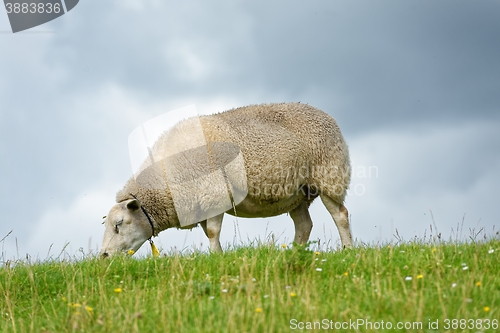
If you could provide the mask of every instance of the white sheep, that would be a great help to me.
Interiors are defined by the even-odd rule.
[[[312,226],[308,209],[313,200],[319,196],[337,225],[343,247],[353,246],[347,210],[343,204],[350,181],[351,170],[348,149],[336,121],[329,115],[311,106],[299,103],[284,103],[247,106],[216,114],[192,118],[182,121],[161,136],[151,149],[150,160],[144,163],[140,172],[130,179],[116,197],[117,204],[112,207],[105,221],[106,228],[102,246],[101,255],[107,256],[115,252],[137,251],[144,242],[164,230],[172,227],[189,228],[200,224],[209,240],[211,251],[222,251],[219,239],[224,212],[238,217],[268,217],[289,213],[295,225],[294,243],[302,244],[308,241]],[[196,137],[200,130],[205,141]]]

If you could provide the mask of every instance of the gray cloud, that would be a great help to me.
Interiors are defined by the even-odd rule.
[[[402,219],[405,213],[431,202],[465,213],[467,202],[489,202],[496,194],[498,179],[491,170],[498,167],[499,134],[495,131],[499,123],[500,43],[500,4],[496,1],[469,2],[465,1],[372,2],[302,1],[203,2],[116,1],[99,3],[82,2],[70,13],[42,27],[56,33],[0,35],[3,51],[0,55],[0,129],[1,183],[0,196],[9,209],[3,215],[7,223],[0,224],[0,237],[15,228],[18,238],[30,233],[37,221],[44,225],[63,218],[65,212],[74,219],[83,209],[77,202],[95,205],[101,200],[80,200],[85,193],[98,193],[92,198],[103,198],[102,193],[112,193],[131,173],[126,144],[128,133],[140,123],[165,112],[192,103],[215,111],[244,104],[277,101],[301,101],[321,108],[336,117],[352,147],[353,156],[380,166],[380,178],[368,181],[378,192],[354,200],[353,218],[362,224],[374,216],[385,221],[392,207],[398,207],[394,216]],[[478,204],[483,215],[489,226],[496,211],[485,204]],[[103,215],[100,209],[87,216],[85,221]],[[0,21],[1,30],[9,30],[4,16]]]
[[[258,1],[224,5],[218,2],[198,3],[196,7],[187,4],[157,3],[150,2],[136,7],[130,4],[108,3],[97,14],[92,6],[82,6],[78,16],[68,22],[63,38],[54,39],[49,58],[59,60],[54,66],[62,66],[70,72],[68,87],[90,87],[107,82],[113,82],[153,98],[171,99],[186,96],[230,95],[245,99],[270,100],[275,96],[295,100],[316,89],[321,89],[323,95],[319,102],[330,107],[351,130],[386,124],[406,124],[410,121],[461,121],[470,117],[486,117],[494,115],[499,101],[497,86],[500,68],[493,65],[500,54],[499,38],[495,33],[500,27],[497,17],[499,3],[439,2],[400,3],[384,2],[371,3],[276,1],[271,4]],[[87,18],[91,14],[97,21],[89,26]],[[355,123],[348,115],[357,115]]]

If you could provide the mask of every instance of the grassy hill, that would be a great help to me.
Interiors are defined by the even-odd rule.
[[[500,240],[476,243],[407,243],[395,246],[363,247],[337,252],[314,252],[305,247],[265,245],[232,249],[223,254],[194,253],[186,255],[171,255],[154,258],[115,257],[106,259],[90,258],[74,262],[43,262],[35,264],[16,263],[0,268],[0,332],[276,332],[311,331],[388,332],[499,332],[500,306]]]

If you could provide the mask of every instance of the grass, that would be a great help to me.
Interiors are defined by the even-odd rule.
[[[0,268],[0,332],[279,332],[324,330],[362,332],[495,332],[500,316],[500,240],[490,240],[478,243],[406,243],[394,246],[362,247],[336,252],[314,252],[307,247],[264,245],[227,250],[224,254],[193,253],[184,255],[170,255],[154,258],[113,257],[105,260],[92,257],[74,262],[46,261],[34,264],[18,263]]]

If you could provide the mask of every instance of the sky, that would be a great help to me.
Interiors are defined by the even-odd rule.
[[[336,119],[350,148],[353,177],[346,205],[350,212],[353,237],[358,245],[428,239],[441,233],[442,239],[465,240],[499,237],[500,131],[500,1],[388,1],[280,0],[194,1],[126,0],[102,1],[82,0],[72,11],[48,23],[13,35],[5,9],[0,11],[0,182],[1,218],[0,241],[0,261],[29,258],[35,260],[82,256],[99,251],[104,231],[102,220],[114,203],[115,196],[132,174],[127,138],[136,127],[157,116],[193,104],[202,113],[218,112],[244,105],[277,102],[303,102],[324,110]],[[225,216],[221,239],[224,248],[261,241],[292,242],[294,229],[291,219],[285,215],[273,218],[248,219]],[[191,231],[172,229],[162,232],[155,242],[164,251],[207,249],[208,242],[200,227]],[[338,231],[319,199],[310,209],[314,225],[311,238],[332,249],[340,245]],[[140,253],[150,253],[145,244]]]

